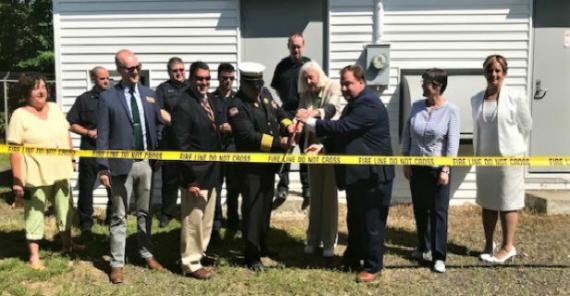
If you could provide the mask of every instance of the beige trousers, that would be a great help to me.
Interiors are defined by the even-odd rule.
[[[212,232],[216,195],[215,189],[205,190],[200,190],[200,197],[195,197],[185,189],[181,189],[182,193],[181,200],[181,233],[180,244],[182,270],[193,272],[203,267],[200,261],[208,246]]]
[[[311,199],[309,213],[309,224],[307,232],[307,245],[312,245],[318,248],[322,242],[324,248],[332,248],[336,245],[338,224],[338,194],[336,184],[335,174],[333,165],[309,165],[308,168]]]

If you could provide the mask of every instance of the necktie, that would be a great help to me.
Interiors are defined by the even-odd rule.
[[[134,94],[135,90],[134,91],[134,86],[131,86],[129,90],[130,95],[131,109],[133,124],[135,150],[144,150],[143,138],[141,122],[140,117],[137,100]]]
[[[216,125],[215,120],[214,113],[208,101],[208,99],[206,96],[202,99],[201,104],[202,106],[206,112],[209,120],[213,128],[216,129]]]

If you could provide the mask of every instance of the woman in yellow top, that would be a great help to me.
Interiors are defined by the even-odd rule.
[[[45,269],[39,257],[39,246],[38,241],[42,239],[44,234],[44,212],[48,201],[54,206],[55,210],[57,227],[61,233],[63,252],[70,252],[73,248],[80,249],[85,247],[73,244],[71,238],[71,227],[73,203],[70,194],[69,179],[73,170],[70,156],[24,155],[13,153],[10,157],[13,175],[13,191],[18,199],[23,199],[26,237],[30,254],[29,263],[30,267],[37,270]],[[55,103],[47,103],[47,97],[46,78],[38,73],[23,73],[19,79],[18,86],[20,93],[20,98],[25,98],[25,105],[15,110],[10,119],[8,130],[8,143],[30,147],[65,148],[71,148],[71,140],[69,132],[69,125],[63,113]]]

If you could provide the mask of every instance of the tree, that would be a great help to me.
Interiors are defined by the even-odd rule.
[[[54,73],[53,34],[52,0],[16,0],[4,1],[0,3],[0,51],[0,71],[27,71],[31,70],[46,73]]]

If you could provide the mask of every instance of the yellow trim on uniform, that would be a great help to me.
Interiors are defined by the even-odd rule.
[[[284,127],[288,127],[290,125],[294,123],[290,120],[291,119],[286,118],[282,120],[281,123]]]
[[[273,136],[266,134],[262,134],[260,149],[261,151],[265,152],[269,152],[271,149],[273,142]]]

